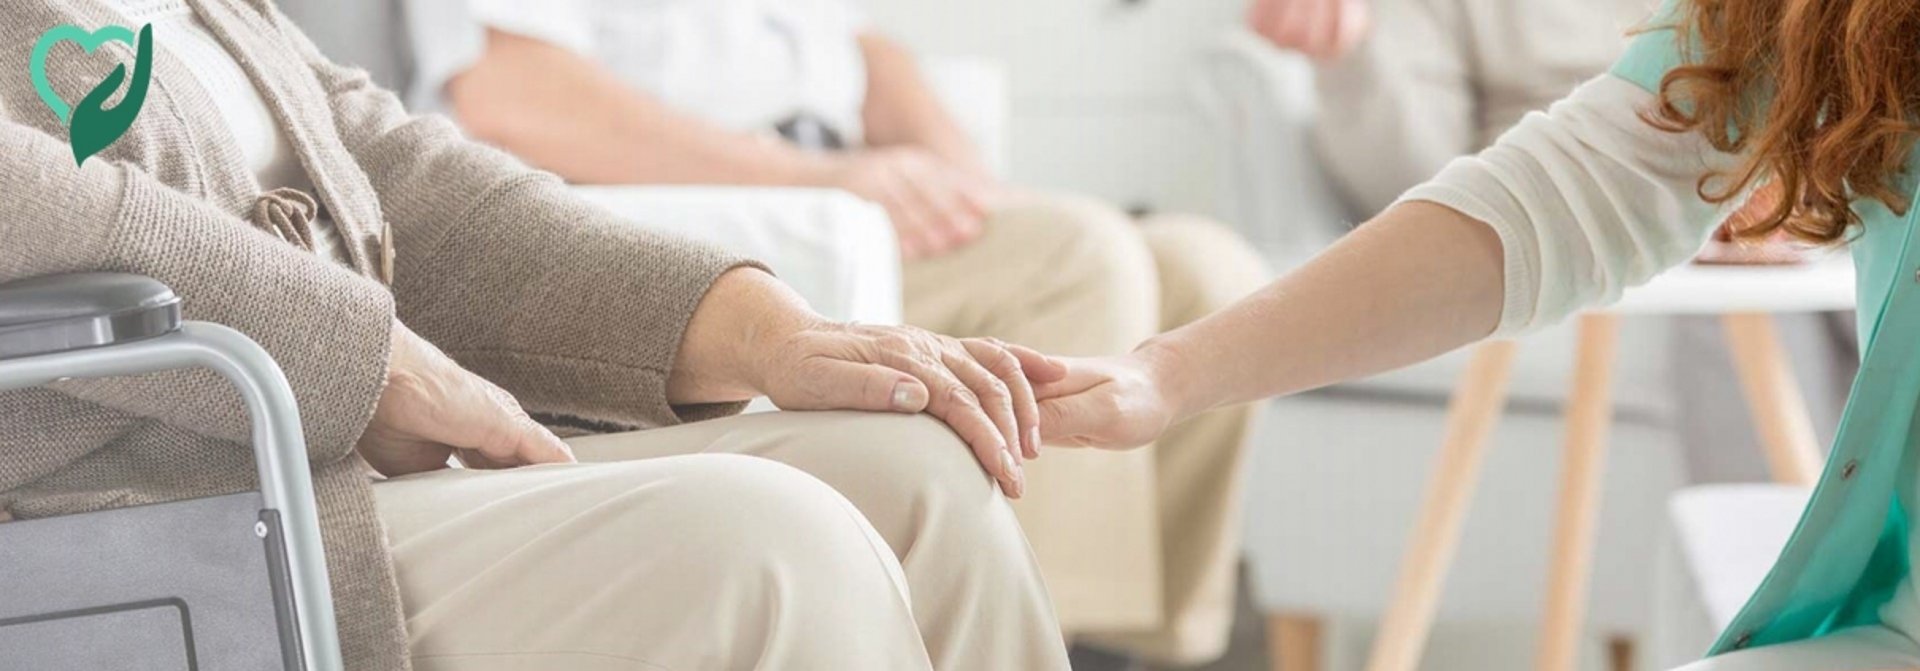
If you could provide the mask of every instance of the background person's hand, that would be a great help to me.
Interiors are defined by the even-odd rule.
[[[1247,22],[1254,31],[1278,47],[1296,51],[1319,60],[1335,59],[1351,50],[1365,35],[1370,25],[1368,0],[1253,0],[1247,15]]]
[[[575,460],[567,445],[531,418],[508,392],[463,368],[430,343],[395,322],[387,383],[370,423],[357,444],[358,451],[375,470],[390,477],[444,468],[449,456],[457,456],[469,467],[498,468],[544,463],[566,463]]]
[[[789,410],[860,410],[914,413],[925,411],[947,423],[971,448],[979,461],[1010,498],[1023,495],[1025,483],[1021,463],[1040,454],[1039,411],[1032,385],[1058,381],[1066,374],[1059,362],[1028,349],[990,339],[956,339],[913,328],[838,324],[821,321],[804,325],[767,344],[759,369],[764,372],[756,386],[778,407]]]
[[[896,230],[904,259],[926,258],[948,252],[978,238],[989,213],[992,181],[953,164],[932,153],[915,147],[899,146],[852,152],[833,157],[835,164],[827,183],[883,206]]]
[[[1177,420],[1179,409],[1162,387],[1149,362],[1137,354],[1110,357],[1061,359],[1067,373],[1060,380],[1036,385],[1035,393],[1039,395],[1043,439],[1047,444],[1118,449],[1140,447],[1156,439]]]

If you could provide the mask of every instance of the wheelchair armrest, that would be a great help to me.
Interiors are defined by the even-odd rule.
[[[125,273],[77,273],[37,277],[0,284],[0,361],[124,343],[172,333],[180,328],[180,299],[168,286],[152,278]]]
[[[294,619],[282,622],[282,642],[295,641],[306,666],[288,665],[318,671],[339,671],[343,667],[304,435],[293,390],[281,369],[265,349],[241,332],[218,324],[181,321],[180,299],[167,285],[146,276],[112,273],[74,273],[0,283],[0,392],[71,379],[103,378],[189,368],[206,368],[228,380],[237,390],[249,413],[262,512],[254,533],[279,545],[269,549],[269,561],[284,564],[282,606]]]

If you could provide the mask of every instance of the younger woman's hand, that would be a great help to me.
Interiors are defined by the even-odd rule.
[[[1118,449],[1141,447],[1156,439],[1177,420],[1180,411],[1147,358],[1136,353],[1123,356],[1063,359],[1067,373],[1061,380],[1037,385],[1035,391],[1040,399],[1042,435],[1047,444]]]
[[[1057,361],[1028,349],[990,339],[956,339],[915,328],[840,324],[819,320],[787,333],[765,346],[757,388],[779,408],[791,410],[862,410],[910,413],[927,412],[949,425],[972,449],[979,461],[1011,498],[1024,494],[1023,461],[1040,454],[1040,415],[1032,385],[1060,381],[1066,372]]]
[[[458,456],[467,467],[498,468],[544,463],[565,463],[575,461],[569,447],[540,424],[533,420],[507,391],[459,366],[440,350],[395,321],[387,384],[372,419],[356,446],[360,454],[377,471],[390,477],[444,468],[450,456]]]

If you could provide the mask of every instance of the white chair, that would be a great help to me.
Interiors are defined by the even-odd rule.
[[[576,192],[651,229],[667,230],[707,241],[765,262],[819,312],[833,319],[892,325],[901,321],[901,280],[897,238],[885,212],[878,206],[844,192],[827,189],[702,186],[581,186]],[[922,62],[924,74],[937,96],[977,146],[990,170],[1004,171],[1008,110],[1005,69],[981,59],[937,58]]]
[[[1697,660],[1736,617],[1786,545],[1812,493],[1809,488],[1772,484],[1735,484],[1692,487],[1675,494],[1667,506],[1670,518],[1657,565],[1655,599],[1647,659],[1650,668],[1668,669]]]
[[[1465,368],[1468,353],[1460,352],[1407,369],[1274,402],[1251,461],[1246,541],[1255,604],[1270,617],[1269,632],[1291,651],[1286,663],[1356,669],[1365,655],[1365,633],[1383,616],[1442,436],[1448,399]],[[1569,325],[1529,337],[1514,363],[1507,409],[1490,436],[1479,487],[1436,617],[1440,625],[1424,667],[1499,668],[1528,664],[1544,594],[1562,433],[1561,410],[1573,371],[1574,329]],[[1291,267],[1345,231],[1356,220],[1327,186],[1312,143],[1313,69],[1303,60],[1274,50],[1248,34],[1224,39],[1201,63],[1198,94],[1229,149],[1229,201],[1234,220],[1279,269]],[[1587,630],[1622,643],[1647,636],[1653,566],[1644,559],[1656,551],[1662,501],[1686,480],[1668,413],[1672,406],[1664,318],[1636,318],[1623,328],[1615,377],[1615,415],[1601,506]],[[1477,646],[1473,633],[1496,631],[1510,646]]]
[[[835,319],[877,324],[899,323],[901,316],[900,263],[896,238],[886,214],[877,206],[844,192],[823,189],[703,187],[628,187],[582,186],[574,189],[588,200],[633,219],[638,225],[707,241],[764,262],[822,314]]]

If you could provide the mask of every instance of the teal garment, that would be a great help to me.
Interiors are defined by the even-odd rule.
[[[1763,583],[1707,654],[1813,638],[1847,626],[1879,623],[1879,606],[1888,600],[1908,572],[1909,511],[1904,510],[1898,495],[1900,484],[1917,478],[1908,448],[1913,442],[1915,403],[1920,400],[1920,355],[1920,247],[1914,207],[1900,217],[1878,202],[1860,201],[1852,206],[1865,224],[1851,245],[1857,273],[1858,309],[1863,358],[1824,473],[1790,540]],[[1687,59],[1695,47],[1672,27],[1676,0],[1670,0],[1653,29],[1638,36],[1612,73],[1655,93],[1664,74]],[[1909,156],[1900,188],[1914,194],[1916,169],[1920,169],[1920,150]]]

